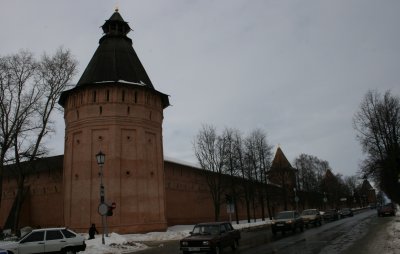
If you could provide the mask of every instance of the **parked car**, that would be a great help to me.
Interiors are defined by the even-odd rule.
[[[319,210],[315,209],[306,209],[301,213],[301,217],[303,220],[305,226],[307,227],[312,224],[312,225],[317,226],[317,225],[321,226],[322,219]]]
[[[352,210],[349,208],[343,208],[339,210],[339,214],[341,218],[346,217],[352,217],[354,215]]]
[[[238,247],[241,236],[239,230],[235,230],[229,222],[213,222],[209,223],[201,223],[194,226],[193,230],[188,237],[184,238],[180,241],[180,250],[185,254],[189,253],[204,252],[212,252],[218,254],[222,252],[225,247],[230,247],[234,250]]]
[[[378,207],[377,210],[378,216],[383,216],[387,215],[394,216],[396,211],[395,207],[393,203],[389,203]]]
[[[332,221],[337,220],[339,219],[339,215],[337,210],[335,209],[329,209],[324,212],[323,217],[324,221]]]
[[[8,253],[16,254],[35,253],[61,253],[70,254],[86,250],[85,238],[77,234],[71,230],[66,228],[45,228],[43,229],[37,229],[33,230],[29,233],[24,236],[18,241],[7,244],[1,246],[1,248],[8,251]]]
[[[300,229],[302,233],[304,229],[304,222],[303,220],[297,211],[283,211],[279,213],[278,213],[276,217],[272,220],[271,225],[272,232],[274,236],[280,231],[284,234],[285,234],[285,232],[290,230],[296,233],[296,229]]]

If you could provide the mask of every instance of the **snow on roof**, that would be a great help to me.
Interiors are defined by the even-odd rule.
[[[98,84],[116,83],[115,82],[126,84],[129,84],[141,86],[147,86],[147,84],[142,81],[138,82],[140,83],[134,82],[132,82],[124,80],[120,80],[116,81],[97,81],[93,83]]]
[[[183,165],[186,166],[188,166],[194,168],[201,169],[201,166],[200,165],[196,163],[192,163],[181,160],[174,158],[166,156],[164,156],[164,161],[170,162]]]

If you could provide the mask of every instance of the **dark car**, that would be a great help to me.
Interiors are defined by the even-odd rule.
[[[337,220],[339,219],[339,215],[337,210],[335,209],[328,209],[328,211],[327,209],[323,215],[324,222],[325,221],[332,221]]]
[[[204,252],[211,252],[217,254],[221,253],[224,248],[230,246],[234,251],[238,246],[240,238],[240,231],[236,230],[232,227],[231,223],[227,222],[211,222],[209,223],[202,223],[195,225],[193,230],[188,237],[184,238],[180,241],[180,250],[185,254],[189,253]]]
[[[341,218],[346,217],[352,217],[354,215],[352,210],[349,208],[342,208],[339,212],[339,214]]]
[[[295,232],[297,228],[302,232],[304,229],[304,222],[297,211],[283,211],[279,213],[278,213],[276,217],[272,220],[271,225],[272,232],[274,236],[280,231],[281,231],[283,235],[287,231],[291,231]]]
[[[319,210],[315,209],[305,209],[301,214],[301,216],[304,222],[304,224],[307,228],[309,225],[313,225],[315,226],[319,225],[319,227],[322,223],[320,222],[322,221],[321,216]]]
[[[394,216],[396,211],[393,203],[389,203],[378,207],[377,210],[378,216],[385,216],[387,215]]]

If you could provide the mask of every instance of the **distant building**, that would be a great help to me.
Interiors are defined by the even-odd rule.
[[[290,163],[287,159],[280,147],[278,147],[275,154],[271,167],[268,173],[268,180],[272,183],[281,186],[282,195],[283,199],[283,204],[284,210],[288,209],[289,198],[294,197],[294,191],[297,186],[296,175],[297,169],[293,168]]]

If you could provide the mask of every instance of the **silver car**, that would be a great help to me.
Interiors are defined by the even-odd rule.
[[[0,247],[0,249],[6,250],[10,253],[15,254],[46,253],[60,253],[71,254],[79,252],[85,250],[86,246],[84,237],[77,234],[69,229],[65,228],[46,228],[40,229],[33,230],[18,241],[9,243]]]

